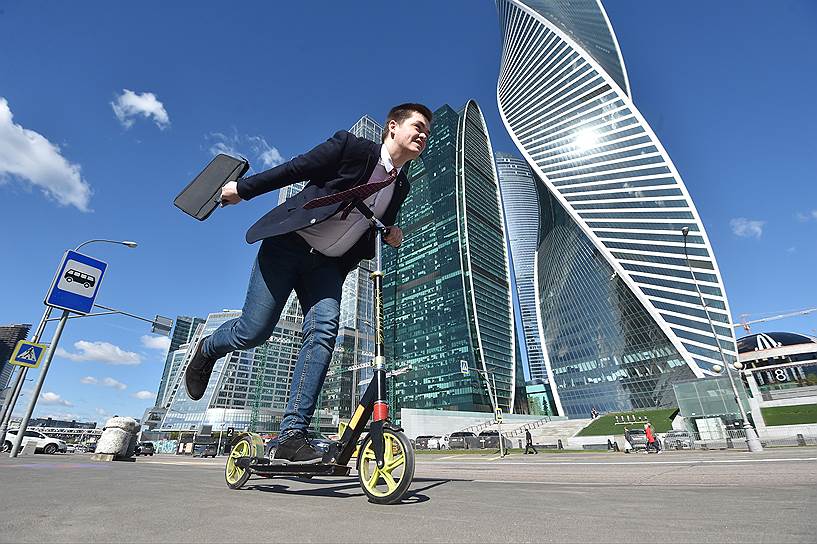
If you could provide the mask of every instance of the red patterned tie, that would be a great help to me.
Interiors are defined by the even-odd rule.
[[[348,205],[344,207],[341,219],[346,219],[357,201],[362,201],[395,181],[398,171],[394,167],[385,180],[363,184],[341,192],[313,199],[303,205],[303,209],[310,209],[327,206],[348,201]]]

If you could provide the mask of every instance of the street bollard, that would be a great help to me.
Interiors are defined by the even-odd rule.
[[[93,460],[102,461],[111,461],[116,460],[123,461],[135,461],[134,455],[140,426],[135,419],[128,417],[113,417],[108,420],[105,425],[101,436],[97,443],[95,453],[92,457]]]

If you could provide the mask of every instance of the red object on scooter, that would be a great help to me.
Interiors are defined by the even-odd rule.
[[[380,421],[384,420],[388,418],[388,404],[383,401],[376,401],[373,408],[373,421]]]

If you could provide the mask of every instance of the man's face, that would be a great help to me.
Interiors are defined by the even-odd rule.
[[[412,112],[412,115],[399,123],[393,120],[389,122],[389,128],[394,137],[394,140],[399,149],[406,153],[410,160],[416,159],[422,152],[425,148],[430,130],[430,125],[428,119],[418,112]]]

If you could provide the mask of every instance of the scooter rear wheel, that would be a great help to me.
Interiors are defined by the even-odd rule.
[[[361,486],[369,501],[378,504],[392,504],[400,501],[408,491],[413,479],[415,467],[415,453],[410,441],[404,433],[398,431],[384,430],[383,434],[385,444],[383,468],[378,468],[372,443],[372,435],[367,436],[361,446],[358,463],[358,476]]]
[[[250,437],[244,437],[234,444],[228,457],[225,469],[225,479],[229,488],[234,489],[239,489],[250,479],[250,470],[239,467],[235,462],[238,458],[252,456],[253,445]]]

